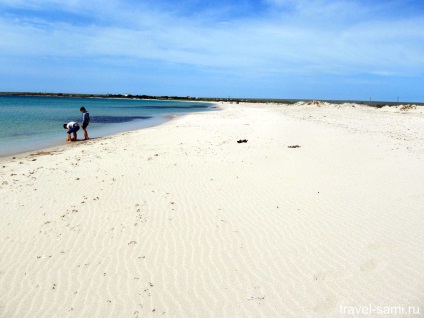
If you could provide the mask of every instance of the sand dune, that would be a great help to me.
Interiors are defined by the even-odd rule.
[[[377,109],[347,104],[335,106],[323,103],[319,105],[300,104],[290,106],[255,104],[221,105],[222,111],[191,114],[156,127],[1,159],[0,200],[0,317],[342,317],[341,308],[348,306],[415,306],[424,311],[424,253],[424,209],[424,115],[420,109]],[[245,138],[247,143],[236,143]]]

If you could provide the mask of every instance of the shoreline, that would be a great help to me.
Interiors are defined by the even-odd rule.
[[[122,130],[117,127],[112,127],[114,128],[109,130],[100,128],[95,131],[94,134],[95,135],[100,133],[100,136],[91,138],[87,141],[83,139],[79,138],[76,142],[68,143],[65,141],[66,137],[66,131],[63,132],[63,142],[55,139],[50,141],[50,146],[43,145],[39,147],[35,146],[33,147],[25,146],[25,148],[31,148],[31,149],[10,153],[0,153],[0,159],[9,157],[24,156],[29,154],[33,152],[46,151],[51,151],[55,148],[68,147],[73,144],[78,144],[82,142],[88,142],[91,140],[96,140],[123,133],[130,131],[135,131],[144,129],[160,125],[172,120],[171,115],[161,116],[161,118],[153,118],[145,120],[137,125],[134,125],[134,121],[132,122],[127,122],[132,124],[132,127],[128,130]],[[79,130],[77,134],[81,136],[83,130]],[[144,123],[144,121],[152,121],[149,123]],[[134,127],[138,126],[138,128]]]
[[[4,207],[0,217],[0,305],[0,316],[73,317],[137,316],[192,317],[340,317],[342,309],[360,305],[423,307],[424,256],[422,250],[424,243],[422,209],[424,198],[424,112],[420,109],[377,109],[355,105],[299,105],[244,104],[218,104],[221,110],[185,114],[161,125],[114,135],[68,147],[6,159],[1,157],[0,204]]]
[[[114,124],[110,127],[98,127],[94,129],[94,131],[89,130],[89,136],[92,132],[96,136],[90,139],[99,139],[125,132],[138,130],[161,125],[178,117],[191,113],[191,112],[184,113],[172,112],[167,114],[163,114],[146,119],[138,119],[130,121],[124,123]],[[24,155],[31,152],[40,151],[56,147],[65,146],[66,148],[66,142],[65,144],[58,140],[57,137],[51,137],[48,141],[42,140],[39,141],[40,146],[34,146],[33,144],[25,143],[17,149],[12,151],[6,150],[0,152],[0,158],[13,157],[13,156]],[[206,111],[214,111],[215,109],[219,110],[219,106],[215,103],[209,103],[210,105]],[[66,139],[66,132],[63,132],[63,139]],[[78,139],[78,142],[86,142],[82,139]],[[78,132],[81,137],[82,130]]]

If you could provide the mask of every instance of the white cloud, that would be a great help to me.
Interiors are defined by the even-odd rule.
[[[424,19],[420,18],[391,21],[355,17],[369,12],[369,8],[361,7],[354,1],[333,2],[320,0],[308,1],[280,0],[269,0],[270,4],[281,9],[266,17],[230,20],[224,23],[200,16],[189,20],[172,12],[149,10],[145,7],[131,7],[120,2],[83,1],[79,0],[67,1],[48,0],[43,1],[1,1],[0,5],[5,5],[43,11],[47,7],[59,8],[63,11],[91,16],[94,20],[81,26],[77,23],[47,21],[33,16],[21,17],[3,17],[0,21],[0,55],[30,57],[34,56],[57,57],[64,59],[95,59],[150,60],[160,63],[184,64],[208,70],[222,70],[272,76],[279,73],[314,74],[406,74],[415,75],[424,73],[424,40],[424,33],[421,28]],[[290,6],[294,11],[288,16],[282,7]],[[345,23],[341,16],[354,17]]]

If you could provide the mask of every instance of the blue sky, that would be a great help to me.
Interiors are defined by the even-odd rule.
[[[0,91],[64,92],[69,93],[118,93],[212,97],[290,98],[303,99],[339,99],[424,101],[424,1],[378,0],[265,0],[261,1],[245,0],[184,0],[180,1],[156,0],[139,1],[131,0],[0,0]]]

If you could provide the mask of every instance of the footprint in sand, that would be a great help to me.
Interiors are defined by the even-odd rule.
[[[334,271],[329,271],[319,272],[314,275],[314,280],[316,281],[320,281],[335,280],[347,278],[350,274],[348,271],[342,270],[332,270]]]
[[[392,242],[388,242],[382,241],[384,242],[376,242],[372,244],[369,244],[368,247],[371,250],[377,250],[382,251],[389,250],[393,250],[397,248],[398,248],[398,244]]]
[[[385,261],[383,260],[370,259],[365,262],[360,266],[360,270],[364,272],[373,271],[380,267],[384,265]]]
[[[341,298],[336,296],[332,296],[327,298],[322,302],[318,303],[314,308],[314,311],[319,314],[324,315],[331,314],[329,313],[333,312],[339,308],[339,305],[341,301]]]

